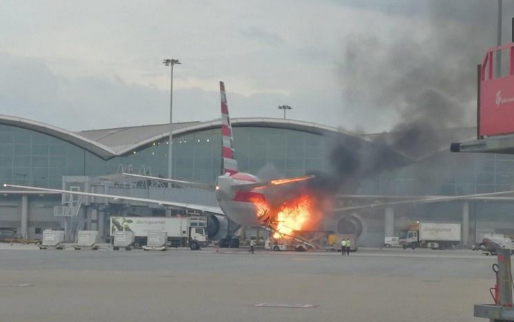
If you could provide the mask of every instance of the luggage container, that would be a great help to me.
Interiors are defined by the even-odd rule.
[[[155,232],[148,232],[147,235],[147,245],[141,247],[146,251],[153,250],[164,251],[168,250],[166,245],[168,237],[166,232],[157,231]]]
[[[135,240],[134,232],[128,231],[118,231],[114,233],[113,248],[113,250],[117,251],[121,248],[125,248],[125,250],[131,250]]]
[[[64,239],[64,231],[57,231],[49,229],[47,229],[43,231],[43,238],[42,242],[39,246],[39,248],[43,250],[48,248],[49,247],[53,247],[56,249],[60,250],[65,249],[65,247],[63,243]]]
[[[79,231],[78,234],[77,239],[77,243],[73,246],[75,250],[80,250],[83,248],[89,248],[92,250],[96,250],[100,247],[96,244],[98,235],[98,231]]]

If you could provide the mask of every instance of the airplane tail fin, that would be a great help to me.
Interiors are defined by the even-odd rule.
[[[221,110],[221,118],[222,140],[222,173],[224,174],[228,173],[230,175],[238,173],[238,167],[234,152],[233,143],[233,135],[232,128],[229,116],[228,108],[225,89],[224,83],[220,81]]]

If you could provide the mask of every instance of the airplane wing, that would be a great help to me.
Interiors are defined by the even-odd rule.
[[[364,209],[377,208],[382,208],[390,206],[409,204],[420,204],[442,202],[454,201],[463,200],[504,200],[505,198],[496,197],[502,195],[514,194],[514,191],[503,191],[500,192],[477,194],[455,196],[441,197],[436,196],[427,198],[422,198],[390,202],[364,205],[345,207],[334,209],[334,211],[347,211]],[[380,199],[380,196],[369,195],[367,198],[372,199]],[[366,199],[366,196],[360,195],[354,197],[358,199]],[[343,196],[350,199],[353,196],[347,195]],[[506,198],[513,201],[514,198]]]
[[[116,195],[83,192],[54,189],[37,187],[6,184],[3,185],[6,187],[36,191],[52,192],[64,194],[77,195],[110,199],[117,201],[132,201],[150,204],[155,204],[161,206],[167,206],[171,207],[182,208],[199,211],[205,211],[214,213],[224,215],[223,211],[218,207],[214,207],[176,202],[152,199],[131,197]]]
[[[171,179],[156,177],[142,175],[127,173],[123,173],[124,176],[138,178],[142,179],[159,181],[164,182],[173,183],[178,185],[196,188],[204,190],[213,191],[217,188],[213,185],[201,183],[192,182],[179,180]]]
[[[248,191],[267,188],[268,187],[284,185],[300,182],[316,178],[315,175],[309,175],[305,176],[281,179],[276,179],[262,182],[247,184],[234,185],[232,188],[241,191]]]

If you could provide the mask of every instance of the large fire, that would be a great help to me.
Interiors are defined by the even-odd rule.
[[[273,236],[275,238],[279,238],[283,236],[291,236],[293,232],[304,229],[306,224],[312,219],[311,200],[307,195],[303,195],[289,203],[281,206],[276,218],[277,225],[276,226],[276,231]]]
[[[276,232],[273,235],[274,238],[288,237],[292,236],[293,232],[299,230],[305,230],[306,226],[315,221],[314,220],[311,197],[307,193],[300,196],[286,202],[285,202],[275,209],[262,199],[250,200],[256,207],[258,217],[261,222],[266,223]]]
[[[270,207],[263,199],[259,198],[250,198],[250,202],[251,202],[256,206],[257,216],[260,221],[265,221],[267,217],[265,216],[269,214]]]

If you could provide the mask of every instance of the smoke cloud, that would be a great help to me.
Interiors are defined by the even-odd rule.
[[[330,175],[320,175],[321,179],[313,186],[315,190],[322,189],[333,191],[337,186],[344,192],[354,192],[362,180],[389,170],[394,170],[433,154],[440,149],[449,148],[451,138],[445,129],[473,126],[476,122],[476,65],[481,62],[487,48],[495,45],[496,9],[495,3],[480,1],[447,1],[437,0],[428,2],[408,2],[402,10],[413,14],[405,17],[404,21],[396,26],[386,26],[391,37],[385,38],[374,35],[354,35],[345,39],[343,54],[340,62],[339,77],[342,87],[344,113],[360,113],[366,118],[362,121],[372,125],[366,128],[371,133],[374,126],[383,128],[383,123],[392,120],[389,132],[373,136],[375,146],[352,139],[335,139],[330,155],[332,170]]]
[[[303,189],[292,190],[276,199],[282,201],[306,192],[313,196],[317,207],[323,212],[329,210],[335,193],[355,193],[364,180],[378,176],[387,171],[394,171],[420,160],[428,160],[440,149],[449,149],[451,138],[446,130],[458,127],[470,127],[476,125],[476,65],[481,62],[487,48],[495,45],[496,7],[493,3],[481,1],[404,1],[404,21],[392,26],[370,26],[366,35],[356,34],[345,39],[338,71],[342,91],[343,117],[351,113],[361,116],[363,125],[358,123],[354,128],[375,134],[374,128],[388,128],[387,133],[366,136],[348,135],[330,138],[331,144],[329,155],[331,166],[328,172],[311,172],[316,178],[305,183]],[[425,167],[417,167],[417,180],[422,186],[417,192],[425,193],[435,180],[441,180],[441,175],[434,175],[434,164],[430,163]],[[389,28],[387,38],[368,33],[381,28]]]

